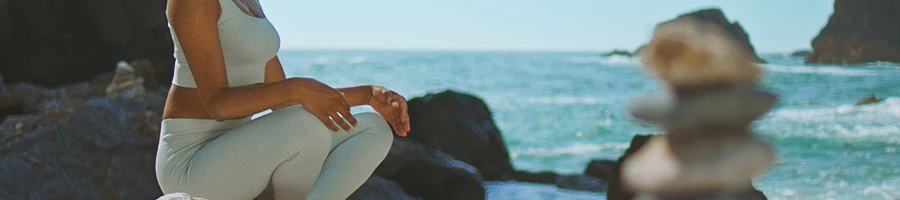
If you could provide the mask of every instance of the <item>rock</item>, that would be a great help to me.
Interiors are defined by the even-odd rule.
[[[616,161],[608,160],[591,160],[586,167],[584,174],[593,177],[598,178],[604,181],[609,181],[609,176],[614,170],[616,166]]]
[[[148,109],[150,104],[140,99],[107,98],[101,97],[91,98],[72,112],[56,121],[49,121],[30,131],[18,133],[8,133],[5,127],[0,135],[0,141],[6,142],[0,148],[0,192],[0,199],[154,199],[162,195],[155,178],[154,170],[156,147],[156,142],[140,133],[133,125],[137,116]],[[49,112],[36,114],[37,118],[48,119]],[[5,120],[2,126],[7,127],[18,120]]]
[[[860,99],[856,102],[856,105],[864,105],[878,103],[884,100],[884,99],[878,97],[874,94],[870,94],[870,95]]]
[[[607,200],[631,200],[635,198],[635,193],[629,191],[622,187],[620,180],[620,176],[619,172],[621,171],[622,163],[630,156],[646,143],[652,135],[635,135],[632,139],[629,147],[623,154],[616,162],[613,171],[609,174],[607,183],[608,187],[607,194]]]
[[[895,20],[900,19],[900,12],[896,12],[900,7],[900,1],[880,0],[859,1],[855,0],[834,0],[834,11],[824,28],[820,32],[812,41],[813,53],[806,59],[806,63],[849,64],[862,63],[879,61],[900,62],[900,27]]]
[[[143,85],[144,83],[144,79],[140,77],[136,77],[135,73],[135,69],[127,62],[122,61],[117,64],[116,72],[111,83],[107,86],[105,91],[107,97],[142,98],[145,91]]]
[[[115,71],[115,63],[121,60],[131,61],[146,58],[154,63],[153,72],[158,82],[168,85],[171,81],[174,63],[172,38],[167,26],[166,11],[167,1],[152,0],[120,1],[96,0],[63,1],[43,0],[15,1],[0,0],[0,45],[0,64],[0,73],[6,74],[5,83],[18,83],[25,82],[47,87],[55,87],[90,79],[98,75]]]
[[[653,135],[635,135],[633,138],[629,147],[621,157],[616,161],[614,170],[609,174],[607,197],[608,200],[629,200],[636,199],[637,195],[633,192],[625,189],[620,181],[621,177],[620,173],[623,162],[627,159],[639,149],[643,147]],[[746,185],[752,186],[746,190],[728,194],[716,194],[710,195],[704,194],[688,197],[680,197],[656,198],[659,199],[730,199],[753,200],[762,200],[766,199],[765,195],[760,191],[753,188],[751,183]]]
[[[536,183],[549,184],[556,184],[557,180],[560,176],[560,175],[552,171],[542,171],[537,173],[524,171],[516,171],[514,177],[516,181]]]
[[[752,51],[755,62],[760,63],[764,63],[766,62],[757,55],[755,49],[749,39],[749,37],[742,27],[739,22],[730,23],[720,8],[707,8],[680,15],[676,18],[683,18],[688,17],[712,23],[717,24],[723,29],[727,31],[738,44],[747,48],[748,53]]]
[[[408,101],[411,131],[407,137],[427,146],[434,148],[449,155],[478,169],[487,181],[499,181],[512,180],[514,171],[506,145],[501,133],[497,126],[487,105],[480,98],[467,94],[448,90],[437,94],[428,94],[422,97],[412,99]]]
[[[583,175],[575,175],[573,176],[561,176],[557,179],[555,184],[558,188],[567,189],[587,191],[598,192],[603,192],[607,191],[607,186],[605,182],[597,178],[592,177]]]
[[[630,51],[616,49],[612,51],[604,54],[602,55],[603,57],[620,56],[632,57],[633,55]]]
[[[805,58],[812,54],[813,53],[809,50],[798,50],[793,52],[789,55],[792,57],[801,57]]]
[[[58,87],[48,88],[25,83],[20,83],[7,86],[4,101],[9,103],[5,110],[13,110],[12,114],[5,117],[0,124],[0,199],[154,199],[162,195],[155,177],[155,158],[162,108],[165,102],[165,94],[160,91],[149,91],[141,98],[129,98],[122,96],[106,97],[105,90],[114,77],[110,75],[100,75],[90,80],[63,85]]]
[[[383,162],[379,165],[373,174],[392,180],[402,187],[409,195],[431,200],[452,199],[485,199],[486,190],[482,176],[477,169],[442,152],[409,139],[395,137],[391,149]]]
[[[421,200],[421,198],[410,197],[403,189],[393,181],[381,177],[376,175],[373,175],[355,192],[346,199],[349,200],[383,200],[387,199],[396,200]]]
[[[643,52],[646,47],[647,44],[643,44],[637,48],[632,54],[634,56],[638,56],[638,57],[642,55]]]

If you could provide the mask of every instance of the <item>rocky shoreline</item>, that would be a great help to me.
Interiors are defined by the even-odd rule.
[[[27,84],[16,84],[3,86],[4,107],[0,107],[4,114],[0,130],[0,199],[54,199],[77,197],[74,199],[154,199],[163,196],[155,180],[154,164],[162,107],[165,101],[166,88],[151,82],[142,82],[144,78],[135,72],[153,66],[140,62],[132,62],[131,66],[121,62],[116,74],[104,74],[87,81],[50,88]],[[517,170],[512,164],[501,132],[494,122],[490,109],[483,100],[473,95],[450,90],[409,99],[412,132],[405,138],[396,137],[389,154],[373,175],[350,199],[486,199],[485,181],[512,181],[548,184],[564,189],[607,193],[613,199],[628,195],[617,183],[618,160],[594,160],[587,165],[583,174],[563,175],[548,171],[534,172]],[[628,152],[640,147],[643,136],[636,136]],[[257,199],[272,199],[271,194],[265,192]]]

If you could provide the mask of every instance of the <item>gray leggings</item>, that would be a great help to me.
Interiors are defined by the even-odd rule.
[[[383,117],[375,113],[363,113],[354,115],[360,124],[349,132],[332,132],[313,115],[301,106],[291,106],[252,120],[248,118],[221,122],[207,119],[166,119],[162,121],[160,139],[156,165],[157,178],[164,194],[183,192],[192,196],[214,200],[226,200],[231,199],[248,200],[258,196],[271,182],[277,199],[345,199],[364,183],[388,153],[392,142],[392,131]]]

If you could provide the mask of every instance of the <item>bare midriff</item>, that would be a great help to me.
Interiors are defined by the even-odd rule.
[[[201,99],[198,89],[194,88],[189,88],[172,85],[169,91],[162,117],[163,119],[178,118],[213,119],[206,109]]]

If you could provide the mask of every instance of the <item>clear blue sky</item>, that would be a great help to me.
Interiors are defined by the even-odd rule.
[[[699,8],[720,7],[731,21],[740,21],[758,52],[786,52],[801,48],[809,48],[811,40],[825,24],[833,9],[833,0],[430,0],[260,0],[267,15],[282,34],[283,49],[418,49],[441,50],[503,50],[602,51],[615,48],[634,49],[648,39],[653,26],[657,23]]]

